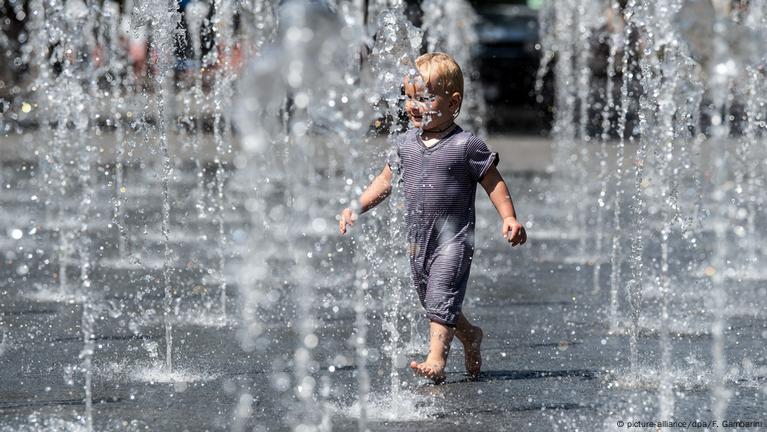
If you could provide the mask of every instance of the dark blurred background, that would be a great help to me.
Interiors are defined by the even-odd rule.
[[[535,93],[535,82],[541,51],[539,44],[538,23],[538,12],[544,0],[469,0],[479,15],[477,30],[480,43],[476,50],[476,66],[483,89],[488,109],[487,127],[490,132],[511,133],[544,134],[549,130],[552,119],[553,92],[551,74],[545,77],[540,95]],[[30,66],[21,61],[22,46],[29,37],[23,24],[28,20],[28,0],[0,0],[0,89],[0,113],[9,108],[13,100],[26,89],[31,78]],[[183,79],[184,71],[197,66],[190,59],[188,45],[185,50],[179,50],[178,73]],[[420,24],[421,17],[420,0],[408,0],[407,14],[416,25]],[[178,2],[182,11],[189,1],[182,0]],[[213,47],[207,45],[202,50],[209,50]]]
[[[488,105],[488,131],[502,131],[532,133],[545,133],[550,127],[553,117],[553,82],[550,72],[544,79],[541,94],[535,93],[535,82],[540,60],[538,13],[543,0],[514,0],[510,1],[474,0],[469,2],[475,7],[480,19],[477,30],[480,43],[477,54],[478,67],[486,101]]]

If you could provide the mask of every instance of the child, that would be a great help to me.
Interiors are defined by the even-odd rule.
[[[426,360],[421,363],[414,361],[410,365],[414,372],[438,383],[444,382],[447,356],[452,339],[455,335],[464,346],[466,371],[473,379],[479,375],[482,361],[480,351],[483,334],[481,327],[472,325],[461,309],[469,274],[474,246],[475,202],[476,182],[482,185],[502,218],[502,234],[513,247],[526,242],[525,228],[517,221],[513,204],[506,185],[496,167],[499,160],[497,153],[490,152],[483,141],[469,132],[463,131],[454,121],[460,110],[463,93],[463,77],[459,65],[445,53],[428,53],[415,60],[420,77],[403,80],[407,99],[405,108],[413,127],[399,138],[397,146],[398,160],[389,161],[360,197],[360,213],[364,213],[384,200],[391,193],[393,170],[401,172],[406,202],[406,215],[412,282],[430,321],[430,349]],[[339,227],[342,234],[355,222],[357,216],[347,207],[340,216]]]

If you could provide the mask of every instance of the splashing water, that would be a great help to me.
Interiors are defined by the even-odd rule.
[[[658,374],[659,417],[672,418],[676,408],[672,389],[674,362],[672,331],[677,334],[702,332],[712,336],[709,386],[714,417],[724,418],[731,393],[726,375],[726,325],[730,312],[728,292],[740,289],[725,282],[734,272],[735,261],[746,264],[758,258],[752,242],[732,241],[732,224],[742,234],[751,223],[748,216],[758,200],[742,192],[754,169],[751,164],[732,162],[751,151],[758,115],[750,108],[760,93],[749,73],[762,62],[763,55],[754,50],[764,34],[753,24],[762,20],[763,4],[756,4],[736,10],[723,2],[687,1],[652,4],[630,1],[625,4],[611,3],[608,14],[592,14],[619,23],[623,31],[612,31],[607,59],[608,86],[601,100],[591,101],[589,81],[602,71],[590,59],[596,53],[586,41],[602,32],[599,22],[591,22],[584,11],[599,7],[595,1],[569,7],[551,6],[543,9],[544,69],[556,58],[557,110],[554,135],[558,150],[556,161],[562,179],[571,179],[583,172],[583,165],[573,173],[567,169],[590,160],[589,146],[580,141],[577,149],[574,142],[589,138],[584,107],[602,103],[601,146],[596,153],[603,169],[609,158],[604,154],[614,126],[619,141],[615,147],[616,168],[612,174],[602,171],[598,177],[602,182],[597,199],[601,205],[612,191],[613,220],[610,291],[607,314],[611,333],[621,333],[621,303],[628,308],[629,364],[626,381],[639,382],[640,369]],[[657,366],[640,362],[639,333],[649,325],[657,332],[661,352]],[[706,324],[700,325],[693,315],[692,299],[672,318],[672,308],[677,308],[691,286],[707,288]],[[627,145],[637,147],[632,162],[634,182],[628,204],[624,199],[627,169],[622,166]],[[612,93],[614,76],[620,77],[620,103],[616,105]],[[627,258],[630,276],[624,281],[624,243],[632,245]],[[711,234],[714,248],[701,251],[700,238]],[[744,198],[739,217],[732,203]],[[594,279],[595,293],[599,291],[597,264]],[[608,174],[614,179],[614,189],[604,182]],[[743,260],[737,257],[739,248],[749,251]],[[627,289],[627,302],[620,301],[620,290]],[[597,215],[597,226],[603,226],[601,210]],[[631,231],[624,228],[626,217],[630,218]],[[620,75],[610,73],[620,64]],[[713,155],[709,161],[702,158],[702,154]],[[738,112],[740,106],[745,107],[745,116]],[[750,232],[759,238],[758,228]],[[618,123],[609,120],[615,114]]]
[[[418,429],[428,423],[543,419],[562,430],[567,415],[607,425],[616,411],[643,409],[665,419],[689,410],[692,403],[723,417],[764,393],[763,323],[763,186],[764,88],[760,45],[764,39],[764,0],[741,10],[726,10],[721,2],[544,2],[541,18],[544,63],[540,83],[552,69],[557,89],[554,180],[542,172],[513,182],[539,189],[545,222],[529,255],[512,257],[483,245],[467,305],[480,308],[497,333],[487,339],[487,375],[477,382],[453,381],[443,387],[421,387],[405,374],[407,357],[425,349],[402,244],[402,194],[396,188],[387,203],[359,220],[348,236],[338,238],[331,215],[351,206],[392,151],[401,123],[402,78],[416,76],[414,60],[423,49],[448,51],[465,69],[468,96],[479,95],[472,65],[478,18],[465,1],[423,2],[423,28],[411,24],[403,1],[192,1],[128,2],[40,1],[0,3],[26,24],[19,56],[29,80],[11,91],[3,75],[0,126],[18,128],[19,143],[37,163],[0,164],[4,261],[0,354],[19,384],[2,409],[19,411],[0,420],[0,430],[130,430],[150,427],[138,420],[118,419],[117,410],[214,394],[219,402],[204,427],[249,430],[265,427],[319,430],[348,427]],[[467,98],[460,122],[482,135],[483,105]],[[572,370],[585,352],[608,364],[604,380],[591,380],[600,372]],[[544,398],[569,399],[571,394],[597,394],[586,404],[549,404]],[[170,405],[154,426],[178,420]],[[699,358],[679,356],[689,340]],[[14,47],[3,28],[0,38],[4,51]],[[182,414],[189,423],[213,411]],[[609,296],[602,288],[609,254]],[[430,390],[458,397],[429,397]],[[589,284],[578,278],[593,269]],[[478,227],[490,224],[478,214]]]

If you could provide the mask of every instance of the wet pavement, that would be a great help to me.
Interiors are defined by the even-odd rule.
[[[187,198],[194,196],[195,179],[182,169],[172,186],[173,210],[171,230],[173,306],[173,372],[164,369],[165,333],[163,314],[162,236],[156,234],[161,206],[157,191],[147,190],[130,203],[132,240],[145,262],[142,266],[121,265],[116,258],[117,230],[110,223],[107,188],[100,189],[88,232],[93,252],[91,296],[96,307],[92,389],[94,430],[259,430],[291,430],[300,418],[340,430],[359,430],[359,374],[371,377],[366,426],[373,431],[623,430],[633,421],[644,422],[642,430],[657,430],[645,422],[658,421],[660,360],[658,296],[652,292],[653,266],[649,264],[638,345],[640,365],[631,372],[627,331],[630,314],[625,292],[619,292],[619,321],[614,332],[609,330],[610,264],[590,256],[578,256],[580,238],[589,236],[587,251],[594,247],[589,232],[575,230],[565,222],[565,209],[553,205],[545,193],[556,187],[546,172],[551,150],[517,145],[512,140],[494,145],[502,151],[502,166],[521,218],[530,222],[528,245],[512,249],[501,240],[499,219],[483,191],[478,191],[477,246],[464,311],[485,330],[483,376],[472,382],[463,372],[463,351],[456,341],[449,358],[447,383],[435,386],[413,376],[404,364],[425,356],[425,322],[410,291],[402,291],[398,310],[393,312],[394,286],[407,286],[406,266],[370,282],[367,302],[366,371],[359,370],[355,358],[354,268],[366,268],[365,263],[353,264],[351,250],[359,251],[384,232],[377,221],[388,218],[385,206],[376,217],[365,217],[350,238],[335,235],[333,195],[340,182],[333,178],[316,194],[330,222],[296,244],[318,248],[309,261],[313,271],[311,317],[302,315],[290,281],[291,265],[278,254],[271,257],[268,279],[275,284],[260,306],[262,328],[252,347],[244,343],[241,322],[245,295],[237,276],[247,265],[247,242],[236,240],[253,225],[232,186],[232,209],[227,211],[227,318],[220,314],[215,218],[200,219]],[[33,190],[28,172],[21,163],[6,162],[2,174],[10,187],[0,195],[0,233],[4,256],[0,273],[3,339],[0,345],[0,430],[85,430],[84,374],[80,367],[83,347],[81,291],[74,287],[63,297],[57,290],[56,230],[42,200],[28,200]],[[713,422],[707,430],[717,430],[726,421],[758,422],[732,430],[767,430],[767,283],[760,279],[729,282],[727,304],[710,304],[706,281],[687,267],[696,257],[681,240],[673,241],[671,317],[673,404],[671,420],[679,422]],[[729,402],[726,418],[712,418],[711,314],[713,306],[728,311],[725,332]],[[298,336],[308,322],[315,329],[308,367],[316,398],[302,401],[295,390]],[[390,353],[391,330],[382,325],[394,315],[399,335],[394,365]],[[150,185],[155,179],[140,169],[131,174],[133,185]],[[659,255],[658,247],[648,240],[646,263]],[[72,261],[67,271],[76,282],[80,263]],[[601,263],[596,290],[593,279],[595,262]],[[402,263],[402,255],[392,251],[391,260]]]

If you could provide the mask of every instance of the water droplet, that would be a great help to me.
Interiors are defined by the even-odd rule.
[[[309,97],[307,93],[305,92],[298,92],[294,98],[294,102],[297,108],[306,108],[309,104]]]
[[[22,238],[23,234],[23,232],[19,229],[13,229],[10,234],[12,239],[18,240]]]
[[[287,373],[281,372],[274,375],[272,383],[275,390],[280,391],[284,391],[288,389],[290,385],[290,377]]]
[[[312,228],[315,232],[320,233],[324,231],[327,227],[327,221],[323,218],[316,218],[312,220]]]
[[[312,349],[316,348],[318,344],[319,340],[317,336],[314,334],[310,334],[304,337],[304,344],[307,348]]]

